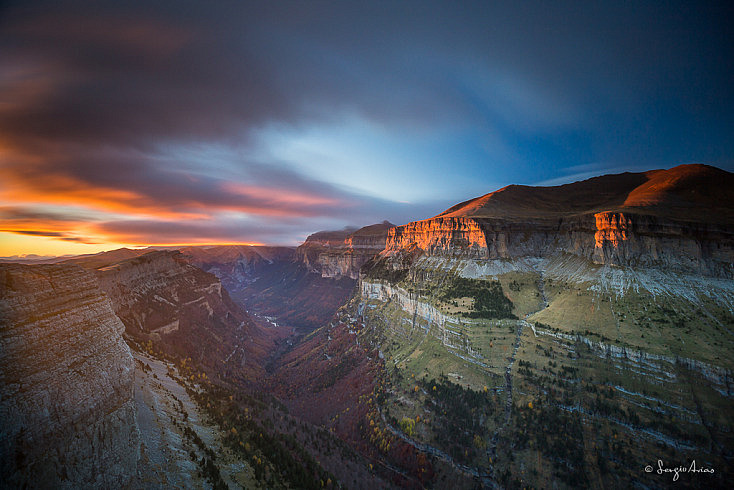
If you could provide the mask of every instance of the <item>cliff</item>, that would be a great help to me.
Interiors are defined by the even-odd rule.
[[[730,333],[734,320],[734,174],[701,165],[687,165],[667,170],[604,176],[562,186],[546,187],[510,186],[455,206],[437,216],[390,229],[384,250],[361,267],[358,294],[337,314],[347,316],[356,346],[378,350],[368,356],[385,360],[389,374],[376,402],[389,432],[447,463],[454,473],[433,481],[458,481],[456,474],[470,475],[485,487],[540,486],[597,487],[666,485],[656,474],[641,472],[635,462],[661,453],[660,461],[703,459],[724,470],[705,485],[726,487],[734,443],[730,414],[733,394]],[[334,321],[325,328],[320,350],[310,356],[324,364],[337,358],[328,350],[339,334]],[[321,388],[319,376],[311,373],[312,385]],[[607,437],[616,441],[612,447],[598,443]],[[527,468],[548,468],[533,475]]]
[[[297,249],[287,247],[246,246],[236,245],[186,247],[181,249],[181,258],[188,263],[217,276],[229,295],[237,304],[245,306],[250,313],[268,323],[291,327],[308,332],[323,325],[348,298],[354,286],[354,279],[347,276],[336,275],[332,277],[322,276],[321,272],[313,273],[312,261],[318,265],[318,253],[326,246],[343,246],[354,229],[338,232],[318,232],[309,244],[300,248],[301,255],[297,256]],[[319,245],[311,247],[315,241]]]
[[[395,226],[385,220],[384,222],[364,227],[357,230],[347,229],[340,231],[319,232],[309,236],[305,242],[297,248],[296,255],[297,259],[307,266],[310,271],[321,274],[323,278],[332,278],[347,277],[351,279],[357,279],[362,265],[375,255],[385,249],[388,231]]]
[[[446,255],[450,256],[456,254],[473,258],[488,258],[488,247],[485,232],[478,221],[470,218],[441,217],[410,223],[389,230],[386,242],[386,251],[404,250],[414,245],[430,255]]]
[[[416,247],[427,255],[482,259],[512,259],[525,256],[546,257],[562,252],[578,255],[600,265],[662,267],[670,270],[728,278],[734,277],[734,179],[731,173],[701,165],[684,165],[673,169],[598,177],[577,183],[553,187],[510,186],[455,206],[433,218],[393,228],[388,233],[385,256]]]
[[[0,457],[3,461],[0,480],[11,487],[71,488],[108,488],[128,485],[135,476],[139,457],[139,437],[133,393],[134,366],[130,350],[122,338],[124,327],[113,311],[109,301],[99,288],[95,276],[76,266],[62,265],[29,266],[8,264],[0,266],[0,389],[0,417],[2,424],[0,435]]]
[[[183,358],[190,357],[213,372],[241,377],[252,378],[262,371],[263,359],[272,348],[273,341],[268,333],[253,323],[248,314],[231,300],[227,291],[216,276],[187,263],[178,251],[153,251],[137,257],[110,264],[95,270],[101,287],[109,296],[115,311],[124,324],[128,334],[140,342],[151,342],[154,347],[168,354]]]

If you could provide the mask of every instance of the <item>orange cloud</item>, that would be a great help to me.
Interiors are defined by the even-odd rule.
[[[0,231],[0,257],[22,256],[34,254],[44,256],[56,256],[92,253],[119,248],[126,246],[132,246],[129,244],[107,242],[103,244],[89,244],[62,240],[52,237],[23,235],[14,233],[8,233]]]
[[[263,202],[272,202],[281,205],[316,206],[335,206],[341,202],[337,199],[306,193],[293,189],[281,189],[269,187],[262,187],[233,183],[225,183],[222,187],[227,191],[233,194],[260,200]]]
[[[210,202],[190,198],[186,196],[162,196],[158,199],[132,190],[93,186],[81,180],[62,175],[50,175],[29,179],[6,168],[0,168],[0,177],[5,181],[0,190],[0,199],[20,204],[74,205],[88,208],[93,210],[139,217],[144,216],[170,220],[185,220],[206,218],[219,211],[231,211],[264,216],[306,216],[314,214],[309,208],[320,206],[332,206],[340,204],[338,200],[286,189],[266,188],[228,183],[221,184],[221,195],[230,199]],[[239,198],[247,198],[244,204]]]

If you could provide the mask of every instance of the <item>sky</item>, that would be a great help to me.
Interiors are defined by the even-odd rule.
[[[452,205],[511,184],[557,185],[608,173],[668,168],[685,163],[703,163],[734,171],[734,19],[725,2],[433,2],[429,1],[115,2],[25,1],[0,5],[0,256],[91,253],[126,246],[225,243],[296,245],[312,232],[389,221],[399,224],[436,215]]]

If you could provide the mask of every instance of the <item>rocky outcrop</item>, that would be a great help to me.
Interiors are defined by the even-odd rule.
[[[669,218],[641,214],[617,212],[602,212],[594,215],[595,221],[594,248],[591,258],[595,263],[628,266],[638,266],[659,267],[717,277],[734,278],[734,228],[705,222],[684,222]]]
[[[515,259],[523,257],[550,257],[562,252],[580,256],[597,264],[628,267],[653,267],[680,272],[727,278],[734,278],[734,204],[728,189],[717,193],[716,189],[733,180],[731,174],[709,167],[695,165],[678,167],[665,171],[599,177],[570,185],[550,187],[511,186],[456,206],[433,218],[390,229],[384,256],[415,248],[429,256],[475,259]],[[706,200],[709,194],[720,198]]]
[[[423,328],[428,334],[433,335],[444,347],[470,357],[469,362],[481,362],[480,356],[468,345],[461,331],[462,320],[458,317],[445,314],[433,305],[421,300],[419,295],[388,283],[362,280],[360,284],[360,293],[362,301],[377,300],[384,303],[392,302],[403,311],[412,319],[411,327]]]
[[[355,231],[351,229],[331,232],[319,232],[309,236],[305,242],[296,250],[297,258],[313,272],[318,273],[325,278],[334,278],[347,277],[351,279],[357,279],[362,265],[375,255],[385,249],[388,232],[395,226],[386,221],[382,223],[368,226]]]
[[[686,357],[655,354],[632,348],[598,341],[594,341],[580,334],[571,335],[560,332],[554,332],[538,327],[533,324],[525,322],[532,330],[534,335],[543,335],[574,342],[579,342],[589,347],[590,350],[601,357],[623,359],[651,370],[663,376],[670,378],[676,377],[671,373],[676,365],[698,374],[709,383],[714,389],[727,398],[733,398],[732,384],[733,380],[731,370]]]
[[[111,488],[129,485],[136,472],[139,456],[139,437],[133,393],[134,366],[130,350],[122,338],[124,326],[114,313],[108,299],[99,288],[94,275],[76,266],[64,265],[29,266],[9,264],[0,266],[0,421],[0,458],[3,462],[0,476],[3,486],[45,488]]]
[[[416,247],[428,256],[469,259],[516,259],[524,257],[551,257],[561,252],[576,255],[597,264],[630,267],[657,267],[680,272],[727,278],[734,278],[734,229],[703,223],[683,222],[651,216],[622,213],[605,212],[554,221],[536,220],[511,221],[493,218],[436,218],[407,224],[391,230],[384,255],[390,255]]]
[[[409,248],[414,245],[423,250],[429,255],[451,256],[458,255],[474,258],[488,258],[489,253],[486,235],[479,222],[471,218],[438,217],[431,219],[415,222],[389,230],[386,249],[389,251]]]
[[[128,334],[138,341],[146,343],[150,341],[155,348],[167,354],[184,358],[189,357],[213,373],[251,378],[262,370],[262,360],[273,345],[266,332],[254,324],[247,313],[231,300],[227,291],[216,276],[189,264],[179,251],[155,251],[95,270],[102,289],[109,295],[116,313],[124,324]]]

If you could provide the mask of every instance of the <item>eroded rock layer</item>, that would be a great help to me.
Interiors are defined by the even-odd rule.
[[[389,229],[385,254],[389,255],[414,248],[430,256],[455,257],[478,259],[513,259],[521,257],[549,257],[561,252],[577,255],[598,264],[637,267],[660,267],[681,272],[728,278],[734,277],[734,226],[730,195],[713,192],[732,183],[732,174],[701,165],[685,165],[668,170],[600,177],[569,185],[544,188],[511,186],[456,206],[433,218]]]
[[[79,267],[67,265],[47,265],[31,266],[8,264],[0,266],[0,388],[2,392],[0,403],[0,458],[3,462],[0,480],[11,487],[60,488],[111,488],[127,485],[135,477],[139,453],[139,434],[133,397],[134,366],[130,350],[122,338],[124,326],[112,310],[109,300],[99,288],[94,276]]]
[[[319,273],[325,278],[334,278],[347,277],[351,279],[358,279],[360,267],[376,254],[385,249],[388,232],[395,226],[386,221],[381,223],[364,227],[358,230],[348,229],[337,231],[319,232],[309,236],[305,242],[297,248],[296,257],[313,272]]]
[[[227,291],[216,276],[187,263],[182,254],[176,251],[156,251],[96,269],[102,289],[110,296],[115,311],[124,324],[128,334],[137,340],[152,345],[168,354],[183,358],[190,357],[214,373],[250,378],[257,375],[263,368],[263,359],[271,348],[273,340],[268,332],[254,324],[246,311],[232,301]]]

